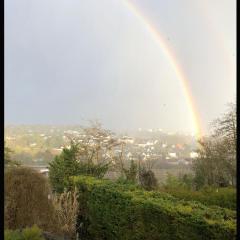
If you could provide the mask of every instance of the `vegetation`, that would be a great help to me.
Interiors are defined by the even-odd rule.
[[[236,189],[234,188],[226,187],[228,188],[210,188],[202,189],[198,191],[195,191],[182,188],[174,189],[169,189],[171,188],[165,189],[160,189],[160,191],[164,191],[168,193],[177,198],[186,200],[195,201],[201,202],[202,204],[210,206],[214,205],[219,206],[224,208],[228,208],[234,210],[236,210],[237,206],[236,207],[237,203]]]
[[[8,146],[7,148],[5,141],[4,143],[4,167],[9,167],[18,166],[20,165],[19,162],[13,160],[11,156],[13,152]]]
[[[177,177],[173,175],[168,174],[166,181],[163,185],[159,187],[159,191],[166,192],[177,198],[187,200],[197,201],[202,203],[206,205],[216,205],[224,208],[228,208],[236,211],[237,198],[236,193],[236,188],[232,187],[219,187],[205,186],[199,190],[195,190],[194,180],[194,176],[191,174],[184,174]]]
[[[212,135],[208,138],[203,139],[199,141],[200,146],[198,152],[199,152],[199,156],[194,163],[195,179],[195,184],[198,189],[206,185],[211,186],[223,187],[236,185],[236,105],[230,105],[228,112],[224,114],[221,118],[216,119],[213,123],[213,131]]]
[[[132,159],[130,165],[129,169],[125,168],[127,167],[122,167],[122,171],[123,171],[126,182],[131,183],[137,183],[137,179],[138,169],[137,165]]]
[[[177,199],[166,193],[156,192],[152,191],[148,192],[140,189],[136,185],[123,184],[119,184],[106,180],[98,180],[91,177],[79,177],[72,178],[73,183],[76,185],[79,191],[79,199],[80,203],[79,208],[78,224],[80,237],[87,239],[183,239],[235,239],[236,233],[236,212],[227,209],[216,207],[206,207],[200,203],[181,200]]]
[[[139,173],[139,177],[140,185],[146,190],[152,190],[156,189],[158,184],[157,185],[157,180],[155,176],[153,171],[152,170],[148,170],[145,168],[140,168]]]
[[[54,160],[49,164],[49,179],[52,186],[53,191],[60,193],[64,191],[65,187],[67,190],[69,186],[69,177],[79,175],[91,175],[97,177],[102,178],[108,169],[108,163],[93,163],[92,159],[88,157],[88,152],[84,151],[83,153],[81,150],[81,145],[72,142],[70,148],[71,149],[64,148],[62,152],[59,156],[56,156]]]
[[[78,209],[79,205],[77,199],[77,191],[75,188],[74,191],[70,191],[70,192],[65,191],[61,194],[56,194],[52,196],[53,205],[54,205],[57,222],[60,231],[59,232],[65,236],[69,237],[69,239],[76,239],[76,233],[77,217]]]
[[[63,148],[62,152],[51,161],[53,156],[51,152],[45,149],[37,150],[33,155],[40,159],[44,156],[50,164],[49,179],[31,169],[19,166],[12,154],[12,150],[5,144],[4,149],[5,183],[5,203],[4,207],[5,239],[24,240],[42,240],[44,236],[48,239],[57,234],[68,239],[76,239],[77,235],[82,239],[157,239],[183,240],[192,239],[196,240],[209,239],[236,239],[236,111],[235,106],[231,105],[228,112],[213,123],[213,132],[210,136],[199,141],[198,157],[193,164],[193,174],[183,174],[176,177],[168,174],[166,182],[160,187],[152,169],[157,159],[146,158],[142,161],[139,153],[135,153],[135,161],[124,162],[125,141],[117,140],[111,132],[103,129],[100,124],[94,123],[91,127],[83,129],[80,135],[76,134],[71,135],[71,131],[67,133],[70,146]],[[109,169],[120,171],[121,175],[117,182],[103,179]],[[19,157],[31,158],[28,152],[24,153],[17,153]],[[120,146],[122,150],[113,151],[116,146]],[[140,157],[136,165],[136,156]],[[30,145],[26,137],[26,143]],[[44,140],[40,139],[38,144]],[[37,227],[38,225],[44,232]]]
[[[17,230],[8,230],[8,229],[4,231],[4,239],[7,240],[44,240],[43,236],[42,235],[42,230],[40,229],[35,225],[31,227],[28,227],[22,230],[23,231]]]
[[[50,191],[46,178],[39,173],[33,170],[28,168],[19,167],[17,168],[10,168],[5,172],[4,187],[4,195],[5,199],[4,210],[4,220],[5,228],[10,229],[20,229],[31,226],[37,224],[41,228],[47,230],[54,228],[53,211],[53,207],[50,200],[48,199]]]

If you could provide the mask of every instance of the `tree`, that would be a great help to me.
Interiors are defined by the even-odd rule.
[[[228,149],[234,153],[236,153],[237,135],[236,113],[236,105],[232,103],[229,103],[228,106],[228,111],[219,118],[218,118],[212,123],[213,129],[213,137],[221,138],[221,139],[225,141],[224,143],[231,149]]]
[[[150,191],[148,190],[152,190],[156,189],[158,184],[157,185],[157,180],[153,171],[152,170],[148,170],[144,167],[141,167],[139,170],[139,180],[140,184],[144,189]]]
[[[123,167],[123,171],[125,175],[127,181],[131,183],[136,183],[138,170],[137,164],[133,162],[135,161],[131,160],[130,166],[129,169],[127,169]]]
[[[14,152],[8,147],[7,148],[5,141],[4,144],[4,167],[8,167],[19,166],[20,164],[19,162],[15,161],[11,158],[11,154]]]
[[[195,172],[195,182],[198,188],[205,185],[222,186],[235,185],[236,181],[236,107],[234,104],[230,104],[227,112],[221,117],[212,122],[213,132],[210,136],[199,141],[199,148],[198,150],[199,156],[194,163],[193,168]]]
[[[54,191],[61,193],[64,189],[69,187],[69,177],[77,175],[89,175],[97,177],[102,178],[108,170],[113,160],[113,155],[112,151],[113,147],[117,145],[117,141],[112,137],[110,131],[105,130],[100,127],[102,126],[97,124],[87,128],[83,128],[83,133],[79,136],[72,136],[70,133],[68,136],[70,140],[70,148],[65,147],[60,155],[55,157],[55,159],[50,163],[49,174],[50,181],[52,185]]]

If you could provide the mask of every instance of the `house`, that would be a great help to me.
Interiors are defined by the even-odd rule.
[[[169,155],[169,157],[173,158],[177,158],[177,154],[175,152],[171,152],[167,154]]]
[[[175,165],[179,165],[179,161],[176,159],[170,159],[170,157],[167,161],[168,164]],[[166,157],[166,159],[167,159],[167,158]]]
[[[199,156],[197,152],[192,152],[194,151],[190,152],[190,158],[197,158]]]
[[[48,177],[49,173],[49,169],[47,168],[43,168],[45,169],[40,169],[39,172],[40,173],[47,177]]]

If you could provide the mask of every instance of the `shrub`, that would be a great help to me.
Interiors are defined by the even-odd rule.
[[[228,208],[234,210],[236,210],[237,198],[236,193],[236,189],[231,187],[225,188],[205,188],[201,190],[197,191],[191,191],[181,187],[177,188],[161,188],[160,191],[164,191],[174,196],[179,199],[189,200],[194,201],[198,201],[206,205],[216,205],[224,208]]]
[[[35,224],[34,226],[30,228],[26,228],[21,231],[19,230],[5,230],[4,233],[4,239],[7,240],[44,240],[43,236],[42,238],[42,233],[41,229],[39,229]]]
[[[35,225],[31,228],[27,228],[23,229],[22,234],[24,240],[44,240],[44,238],[42,236],[42,231]]]
[[[32,169],[20,167],[16,168],[12,168],[7,170],[5,174],[4,188],[5,196],[4,211],[4,223],[6,228],[11,229],[21,229],[36,224],[40,227],[45,230],[54,228],[54,222],[52,218],[54,209],[48,197],[50,190],[46,178],[39,173]]]
[[[10,230],[6,229],[8,230],[4,230],[4,239],[7,240],[21,240],[23,239],[20,231],[18,230],[13,231],[15,230]]]
[[[157,180],[155,176],[153,171],[151,170],[146,170],[145,168],[141,168],[143,169],[140,169],[139,173],[139,177],[140,185],[146,190],[153,190],[157,188]]]
[[[77,194],[77,190],[75,189],[74,191],[70,192],[65,191],[61,194],[56,194],[52,196],[53,203],[54,205],[57,222],[58,225],[61,233],[65,236],[67,236],[72,239],[76,239],[76,227],[77,217],[78,207]]]
[[[125,176],[126,182],[133,183],[133,184],[136,183],[137,179],[137,175],[138,171],[137,164],[133,162],[135,161],[131,160],[129,169],[127,169],[123,167],[123,172]]]
[[[207,207],[200,203],[180,200],[166,193],[151,191],[144,191],[133,185],[127,184],[122,185],[118,183],[114,183],[107,180],[99,180],[89,177],[73,177],[72,182],[76,185],[79,190],[79,214],[78,218],[79,236],[85,239],[127,239],[131,240],[144,239],[167,239],[171,240],[176,239],[183,240],[192,239],[190,240],[217,239],[228,240],[236,238],[236,212],[218,207]]]

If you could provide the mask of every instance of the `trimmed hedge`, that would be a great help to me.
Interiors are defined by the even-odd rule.
[[[176,240],[199,240],[222,239],[230,240],[236,238],[236,212],[231,210],[218,207],[207,207],[200,203],[180,200],[166,193],[158,192],[149,192],[141,190],[137,186],[115,183],[108,180],[100,180],[90,177],[79,176],[72,178],[72,183],[79,188],[79,204],[78,231],[81,238],[88,239],[107,239],[132,240],[147,239],[155,240],[159,239]]]
[[[236,189],[232,188],[218,188],[218,192],[216,192],[216,189],[203,190],[199,191],[192,191],[179,188],[180,189],[161,189],[161,191],[164,191],[172,195],[177,198],[187,200],[194,201],[198,201],[208,206],[215,205],[225,208],[230,208],[228,209],[236,210],[237,206],[237,202]]]

